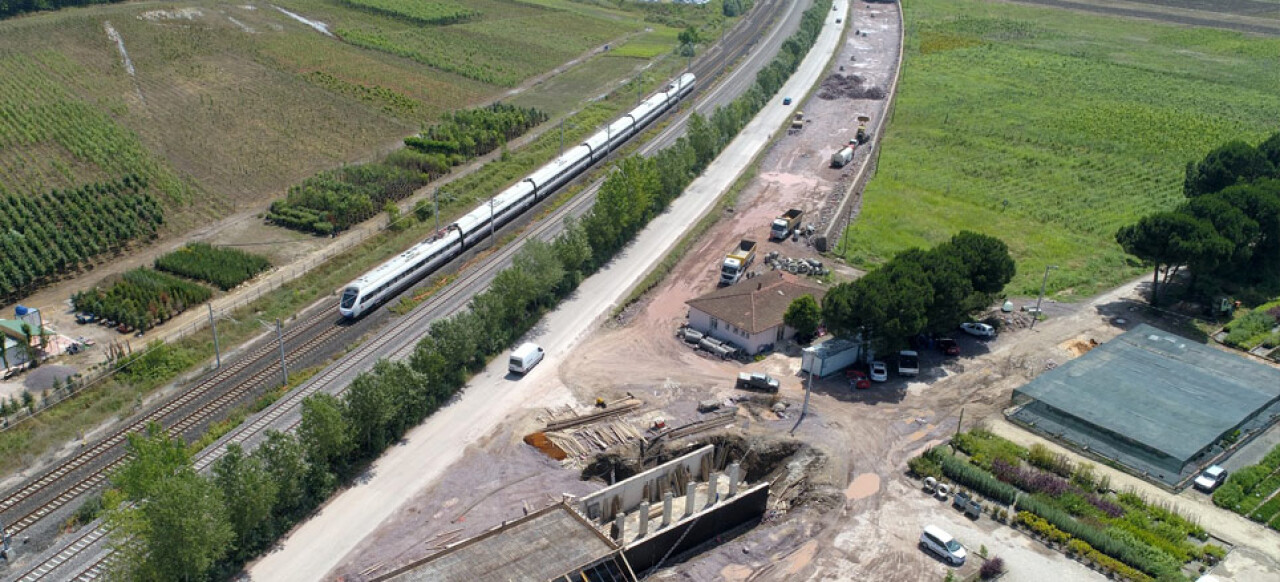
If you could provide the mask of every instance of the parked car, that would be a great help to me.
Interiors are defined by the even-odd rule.
[[[754,373],[749,373],[743,372],[738,374],[737,380],[735,385],[736,389],[763,391],[763,392],[774,393],[778,392],[780,385],[779,381],[767,374],[758,372]]]
[[[883,382],[887,381],[888,375],[887,366],[885,362],[879,361],[873,361],[870,365],[870,380],[877,382]]]
[[[927,525],[921,535],[919,545],[923,548],[934,553],[954,566],[960,566],[965,563],[966,555],[966,550],[955,538],[935,525]]]
[[[957,342],[951,338],[940,338],[936,340],[936,347],[947,356],[958,356],[960,353],[960,348]]]
[[[1224,468],[1218,465],[1212,465],[1203,472],[1194,480],[1193,484],[1195,488],[1210,494],[1223,483],[1227,479],[1228,473]]]
[[[871,383],[866,374],[860,370],[850,368],[846,370],[846,376],[849,380],[852,387],[856,389],[868,389],[871,387]]]
[[[961,329],[967,333],[974,336],[987,338],[994,337],[996,334],[994,327],[985,323],[975,322],[961,323]]]

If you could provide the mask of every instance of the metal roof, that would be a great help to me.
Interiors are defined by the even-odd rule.
[[[375,579],[390,582],[464,581],[472,582],[543,581],[557,579],[570,572],[605,558],[618,550],[616,545],[564,504],[555,504],[453,546],[441,552]]]
[[[1081,421],[1130,441],[1184,462],[1188,461],[1258,413],[1280,400],[1280,370],[1143,324],[1042,375],[1015,391],[1015,397],[1029,397]]]

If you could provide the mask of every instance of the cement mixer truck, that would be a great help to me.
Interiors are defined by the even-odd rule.
[[[853,159],[855,145],[847,145],[832,155],[830,166],[833,168],[842,168]]]

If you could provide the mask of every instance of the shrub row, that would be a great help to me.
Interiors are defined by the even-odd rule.
[[[1246,514],[1254,509],[1258,503],[1246,506],[1246,496],[1254,495],[1256,489],[1274,473],[1280,465],[1280,445],[1276,445],[1264,458],[1259,464],[1247,467],[1230,475],[1227,481],[1214,492],[1213,500],[1216,505],[1234,511]],[[1261,494],[1265,497],[1270,491]],[[1248,507],[1248,511],[1244,511],[1244,507]]]
[[[158,257],[155,262],[155,269],[210,283],[225,291],[230,289],[251,278],[257,274],[270,268],[271,262],[264,257],[237,249],[214,247],[207,243],[197,242],[188,244],[177,250]]]
[[[347,166],[315,175],[292,187],[284,199],[273,202],[266,216],[268,222],[287,228],[322,235],[340,232],[374,216],[392,202],[398,201],[410,195],[418,188],[448,173],[451,167],[492,151],[547,119],[547,115],[539,110],[498,104],[447,114],[442,122],[419,136],[405,139],[407,147],[392,153],[381,161]]]
[[[986,497],[1004,504],[1012,504],[1017,495],[1017,491],[1014,487],[1002,482],[986,471],[962,459],[944,453],[935,455],[935,459],[939,462],[946,477],[954,481],[961,486],[969,488]]]
[[[97,286],[72,295],[73,308],[77,311],[95,314],[102,318],[115,321],[140,330],[146,330],[181,313],[187,309],[210,299],[212,292],[210,288],[144,267],[126,272],[108,287]]]
[[[1048,522],[1073,537],[1084,541],[1101,552],[1150,575],[1156,577],[1177,571],[1182,564],[1166,553],[1149,545],[1128,537],[1121,539],[1102,529],[1075,519],[1068,513],[1036,494],[1035,496],[1019,498],[1018,508],[1027,510],[1043,518]]]
[[[1125,564],[1097,550],[1081,539],[1075,538],[1059,529],[1045,520],[1028,511],[1019,511],[1014,522],[1024,525],[1041,537],[1053,543],[1065,544],[1067,551],[1070,555],[1077,556],[1090,560],[1104,570],[1110,572],[1119,577],[1137,582],[1153,581],[1152,577]]]
[[[547,120],[549,116],[538,109],[495,103],[486,107],[453,112],[445,115],[440,123],[429,128],[421,136],[406,138],[405,145],[426,154],[438,154],[458,156],[463,160],[485,155]]]
[[[985,469],[990,470],[995,459],[999,459],[1010,465],[1017,466],[1021,460],[1027,458],[1030,451],[1005,439],[1000,438],[981,428],[976,428],[967,432],[956,435],[951,441],[954,446],[972,459],[973,463]]]
[[[6,227],[0,238],[0,300],[9,301],[18,299],[62,274],[74,271],[106,253],[122,251],[132,241],[153,238],[163,221],[163,209],[147,189],[147,179],[127,174],[119,181],[88,184],[75,189],[55,190],[37,196],[8,194],[0,197],[0,220]]]

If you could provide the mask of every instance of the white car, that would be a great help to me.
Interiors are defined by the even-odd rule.
[[[881,361],[873,361],[870,365],[870,380],[877,382],[883,382],[887,381],[888,377],[887,365]]]
[[[966,551],[964,547],[948,533],[934,525],[929,525],[924,528],[919,542],[921,547],[936,554],[954,566],[961,566],[965,563]]]
[[[1208,468],[1195,479],[1193,483],[1195,488],[1207,493],[1211,493],[1226,480],[1228,473],[1222,466],[1214,465]]]
[[[978,322],[967,322],[960,325],[962,330],[974,336],[990,338],[996,335],[995,329],[991,326],[987,324]]]

